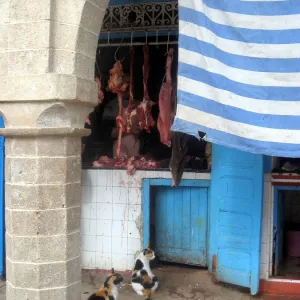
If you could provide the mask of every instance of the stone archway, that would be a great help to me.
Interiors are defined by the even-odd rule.
[[[0,5],[0,110],[5,117],[6,128],[0,130],[1,134],[6,136],[6,198],[7,300],[34,299],[79,300],[81,280],[80,253],[80,202],[81,176],[80,139],[87,132],[83,128],[85,118],[97,100],[96,85],[94,81],[94,64],[98,37],[108,0],[18,0],[2,0]]]

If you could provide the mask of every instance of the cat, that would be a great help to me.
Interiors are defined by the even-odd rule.
[[[123,277],[119,274],[115,273],[114,269],[112,269],[110,274],[106,279],[102,287],[96,292],[89,297],[88,300],[117,300],[118,298],[119,293],[118,292],[118,288],[119,284],[123,281]]]
[[[158,287],[159,283],[158,278],[152,272],[150,266],[150,261],[155,260],[155,254],[153,250],[152,251],[149,246],[141,252],[138,256],[135,262],[134,270],[133,270],[131,283],[132,287],[138,295],[147,297],[145,299],[149,299]]]

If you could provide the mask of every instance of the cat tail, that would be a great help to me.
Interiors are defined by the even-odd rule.
[[[150,300],[151,298],[151,289],[144,289],[143,293],[144,295],[145,297],[146,295],[146,300]]]

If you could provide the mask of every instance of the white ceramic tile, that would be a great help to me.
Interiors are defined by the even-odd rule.
[[[91,201],[91,187],[89,186],[82,186],[81,192],[82,194],[82,200],[83,204],[85,202],[90,203]]]
[[[128,208],[128,220],[131,221],[136,221],[136,220],[141,214],[141,205],[129,205]]]
[[[193,172],[184,172],[182,178],[183,179],[195,179],[196,177],[195,173]]]
[[[82,234],[91,235],[97,235],[97,220],[87,219],[82,219],[81,222],[81,232]]]
[[[133,255],[137,253],[135,252],[141,251],[141,243],[140,239],[132,238],[128,238],[128,242],[127,251],[128,254],[132,254]]]
[[[100,203],[112,203],[113,201],[113,195],[112,197],[113,192],[113,188],[108,186],[106,187],[97,187],[97,202]]]
[[[112,253],[112,266],[115,270],[120,271],[126,271],[127,267],[127,255],[125,254],[120,254]]]
[[[126,172],[126,170],[113,170],[113,177],[112,186],[115,187],[128,187],[128,183],[129,177]]]
[[[128,196],[129,204],[141,205],[141,203],[142,193],[141,188],[129,188],[128,191]]]
[[[112,228],[112,220],[97,220],[97,235],[107,236],[111,236]]]
[[[133,270],[135,261],[134,260],[134,255],[127,255],[126,268],[128,270]]]
[[[82,218],[91,219],[95,219],[97,218],[96,211],[96,203],[89,203],[83,202],[82,205]]]
[[[113,204],[109,203],[97,203],[97,219],[100,220],[112,220],[112,218]]]
[[[90,169],[88,170],[82,170],[82,184],[85,186],[96,186],[97,184],[97,170]]]
[[[97,202],[97,190],[98,188],[93,186],[92,188],[91,186],[91,191],[90,202],[94,203]]]
[[[83,251],[96,251],[97,247],[97,236],[95,235],[81,235],[81,246]]]
[[[128,186],[131,187],[141,187],[142,185],[143,177],[144,179],[146,175],[146,171],[142,170],[143,171],[137,171],[133,176],[129,176],[128,179]]]
[[[96,253],[94,252],[86,251],[82,251],[82,257],[81,255],[82,264],[82,268],[87,268],[87,269],[91,268],[95,268],[96,266]]]
[[[128,238],[140,238],[140,233],[137,227],[135,222],[133,221],[129,221],[127,222],[128,230]]]
[[[112,260],[111,253],[106,253],[96,252],[96,256],[95,254],[96,260],[96,268],[99,269],[110,270],[112,267]]]
[[[127,221],[119,221],[113,220],[112,225],[112,237],[127,237],[128,233],[128,226]]]
[[[97,245],[96,250],[97,252],[106,253],[111,253],[112,246],[112,242],[111,237],[103,236],[97,236]]]
[[[128,188],[120,187],[114,187],[113,190],[113,203],[120,204],[127,204],[128,202]]]
[[[90,216],[90,203],[86,202],[83,202],[81,206],[81,215],[82,219],[91,219]]]
[[[112,237],[112,253],[125,254],[127,254],[127,237]]]
[[[128,220],[128,205],[124,204],[114,204],[113,207],[113,220],[117,220],[122,221]]]
[[[113,174],[113,170],[98,170],[97,182],[97,186],[106,187],[110,187],[112,186]]]

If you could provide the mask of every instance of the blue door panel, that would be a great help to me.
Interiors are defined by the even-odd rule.
[[[207,227],[207,211],[208,189],[199,187],[182,187],[174,188],[166,186],[153,187],[153,196],[155,200],[155,222],[156,250],[157,254],[162,261],[175,262],[193,265],[206,266]]]
[[[209,253],[210,261],[210,269],[215,272],[216,277],[220,281],[251,288],[251,294],[257,294],[259,285],[260,246],[261,238],[261,226],[263,195],[263,156],[244,152],[221,146],[213,145],[213,165],[211,183],[211,197],[210,208],[211,212],[210,249]]]

